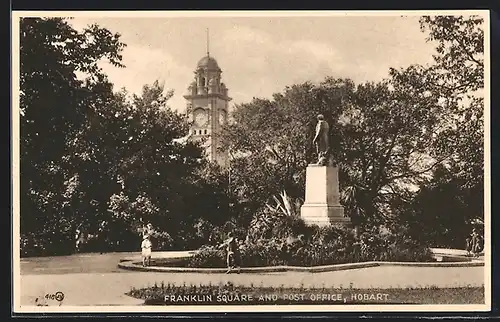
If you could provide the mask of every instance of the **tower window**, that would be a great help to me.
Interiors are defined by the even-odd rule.
[[[205,128],[204,133],[205,134],[207,134],[207,130]]]

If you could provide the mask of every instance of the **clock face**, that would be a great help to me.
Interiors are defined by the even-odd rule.
[[[226,119],[226,112],[223,110],[222,109],[219,113],[219,122],[221,125],[225,123]]]
[[[202,110],[198,110],[197,112],[196,110],[194,117],[194,121],[197,126],[202,126],[206,124],[207,122],[207,117],[206,113]]]

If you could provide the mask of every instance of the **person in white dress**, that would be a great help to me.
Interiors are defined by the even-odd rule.
[[[151,256],[152,248],[152,244],[150,240],[148,235],[145,234],[143,237],[142,244],[141,243],[142,252],[143,266],[150,266]]]

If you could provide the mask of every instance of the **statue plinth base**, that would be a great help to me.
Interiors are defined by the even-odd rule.
[[[306,186],[305,201],[301,208],[301,217],[307,225],[329,226],[330,225],[349,225],[351,222],[349,218],[344,215],[344,210],[340,203],[340,199],[338,175],[338,168],[331,166],[309,165],[306,170]]]

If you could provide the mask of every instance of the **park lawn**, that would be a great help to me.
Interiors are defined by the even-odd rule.
[[[263,287],[237,287],[229,283],[224,285],[192,285],[188,286],[160,285],[139,289],[133,289],[127,294],[133,297],[145,300],[145,305],[309,305],[342,304],[428,304],[484,304],[485,300],[484,287],[465,287],[443,288],[430,287],[375,289],[333,288],[295,288],[285,287],[281,288]]]

